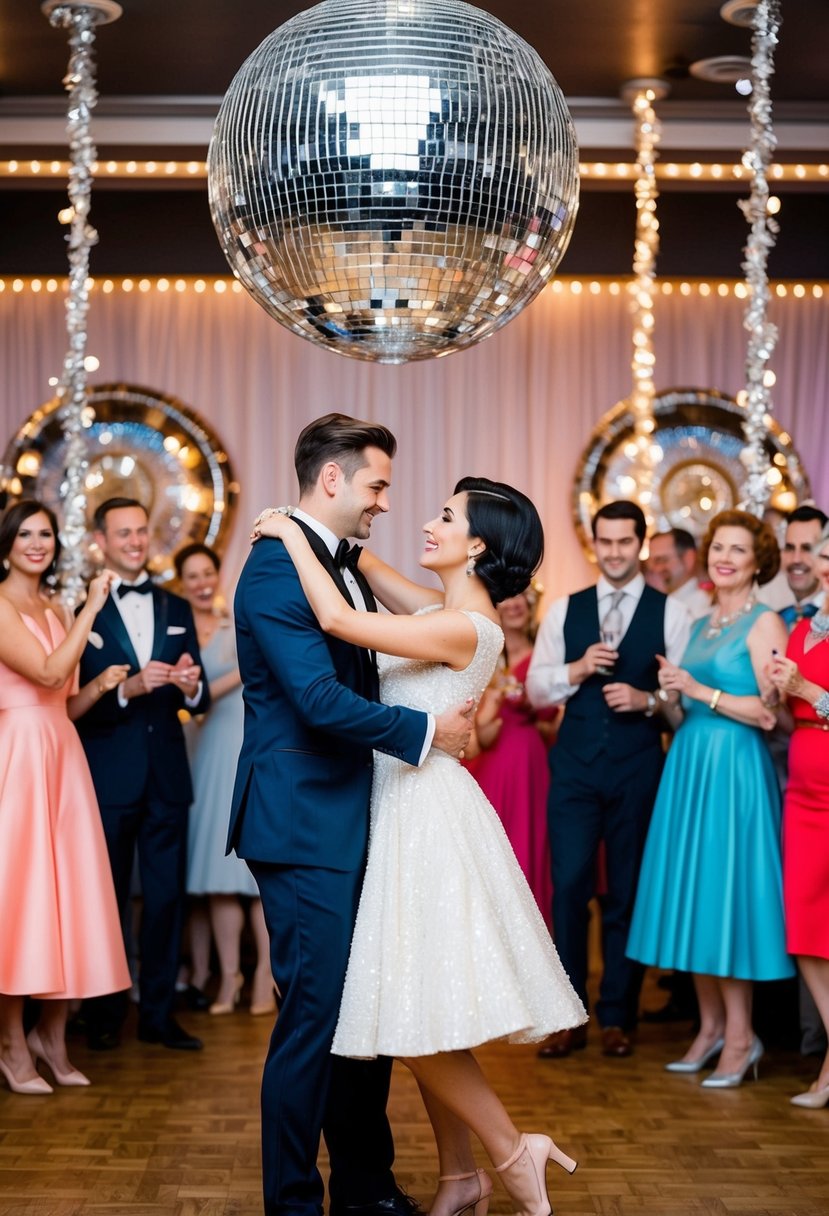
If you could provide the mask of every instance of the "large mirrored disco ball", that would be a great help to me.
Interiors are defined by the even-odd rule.
[[[220,108],[208,157],[210,206],[220,241],[235,275],[267,312],[295,333],[342,354],[390,364],[422,359],[461,350],[492,334],[532,301],[554,272],[570,239],[578,202],[578,163],[575,133],[561,90],[534,49],[491,15],[457,0],[325,0],[285,23],[262,42],[237,73]]]

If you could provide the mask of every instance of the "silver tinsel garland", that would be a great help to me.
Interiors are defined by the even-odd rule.
[[[768,211],[769,191],[768,170],[777,141],[773,130],[770,80],[774,71],[773,58],[780,21],[779,0],[759,0],[753,19],[752,60],[752,93],[748,109],[751,126],[751,143],[743,158],[743,163],[753,174],[750,197],[738,203],[750,226],[750,232],[744,251],[743,267],[749,292],[749,300],[744,317],[744,327],[749,333],[746,362],[746,417],[744,428],[747,445],[742,457],[747,471],[746,493],[742,506],[761,517],[769,497],[770,489],[768,478],[770,465],[764,442],[767,429],[766,418],[772,411],[770,387],[767,382],[766,367],[777,341],[777,329],[767,318],[770,296],[767,272],[768,255],[775,244],[778,226]]]
[[[59,573],[64,600],[72,609],[85,599],[87,566],[85,477],[89,466],[82,431],[89,422],[86,394],[87,315],[89,308],[89,253],[99,237],[89,221],[94,163],[98,154],[90,132],[91,113],[97,101],[94,57],[95,25],[110,18],[105,11],[118,7],[68,3],[45,7],[51,24],[69,31],[70,58],[63,82],[68,94],[67,123],[70,153],[68,192],[72,215],[68,238],[69,275],[66,302],[67,348],[57,395],[65,402],[62,410],[63,432],[67,440],[65,477],[61,487],[63,525],[61,529],[62,552]]]

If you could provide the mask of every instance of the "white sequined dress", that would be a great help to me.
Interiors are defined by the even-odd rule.
[[[541,1040],[552,1032],[582,1024],[588,1017],[564,970],[498,817],[472,776],[454,758],[433,749],[419,769],[376,752],[371,810],[371,834],[367,867],[332,1052],[351,1057],[422,1055],[473,1047],[499,1038],[522,1043]],[[479,637],[476,652],[468,667],[457,673],[442,665],[379,655],[381,694],[384,703],[401,704],[438,714],[486,688],[504,643],[500,628],[481,614],[469,613]]]

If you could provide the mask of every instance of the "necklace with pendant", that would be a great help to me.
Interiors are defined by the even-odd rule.
[[[742,606],[729,614],[718,616],[715,621],[713,613],[709,624],[705,631],[705,639],[710,640],[720,637],[721,633],[728,628],[741,617],[748,614],[754,607],[754,597],[750,595]]]
[[[819,641],[829,638],[829,613],[819,612],[811,617],[809,624],[811,634],[815,635],[816,640]]]

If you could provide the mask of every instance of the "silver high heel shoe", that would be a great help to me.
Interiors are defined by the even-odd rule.
[[[718,1075],[714,1073],[702,1082],[702,1087],[713,1088],[731,1088],[739,1086],[745,1078],[747,1072],[751,1069],[755,1080],[757,1080],[759,1062],[764,1053],[763,1043],[755,1036],[741,1069],[732,1073]]]
[[[806,1092],[793,1096],[790,1100],[791,1104],[799,1107],[813,1109],[821,1109],[829,1104],[829,1084],[821,1088],[812,1087]]]
[[[692,1074],[701,1071],[712,1059],[720,1054],[724,1045],[724,1038],[718,1038],[714,1044],[698,1059],[689,1061],[679,1060],[666,1063],[664,1067],[666,1071],[679,1074]]]

